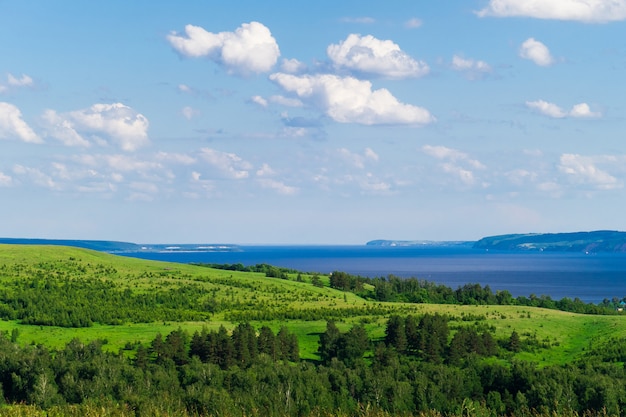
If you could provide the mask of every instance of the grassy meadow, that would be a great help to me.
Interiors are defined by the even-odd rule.
[[[17,328],[17,342],[24,345],[41,344],[58,349],[74,338],[86,342],[97,339],[105,340],[104,350],[116,352],[139,342],[147,344],[159,333],[165,335],[179,328],[192,333],[205,328],[215,330],[222,326],[231,329],[241,321],[248,321],[256,327],[266,325],[276,331],[283,325],[297,335],[302,359],[317,359],[318,335],[323,332],[328,318],[335,320],[342,332],[357,323],[363,324],[373,340],[384,337],[386,319],[393,314],[410,314],[437,313],[452,316],[457,327],[478,322],[495,328],[495,337],[505,339],[515,330],[523,338],[530,338],[538,343],[536,349],[517,353],[520,359],[533,361],[541,365],[566,363],[580,357],[592,346],[607,343],[613,338],[626,338],[626,319],[622,316],[583,315],[539,308],[514,306],[476,306],[388,303],[365,300],[354,294],[328,288],[328,277],[321,276],[324,287],[312,286],[310,274],[290,274],[288,279],[268,278],[264,274],[213,269],[199,266],[142,260],[75,248],[51,246],[0,245],[0,290],[14,291],[11,286],[21,281],[41,287],[40,292],[52,281],[66,283],[75,280],[91,283],[106,283],[111,291],[133,296],[179,292],[184,293],[188,311],[197,319],[165,320],[161,318],[139,322],[130,320],[114,324],[94,323],[87,327],[68,327],[25,324],[19,319],[0,321],[0,330],[10,334]],[[207,308],[209,304],[220,308]]]

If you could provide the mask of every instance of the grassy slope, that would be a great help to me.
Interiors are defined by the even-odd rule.
[[[498,337],[506,339],[514,329],[524,338],[530,335],[551,345],[551,349],[542,349],[534,353],[520,353],[520,358],[533,360],[543,364],[567,362],[581,355],[591,343],[601,343],[611,337],[626,337],[626,320],[621,316],[601,316],[579,315],[557,311],[515,306],[471,306],[379,303],[364,300],[354,295],[327,288],[318,288],[311,285],[309,276],[304,276],[304,282],[267,278],[261,274],[216,270],[195,266],[143,260],[118,256],[82,249],[54,246],[0,245],[0,266],[13,266],[17,264],[29,268],[36,273],[48,273],[52,270],[65,270],[70,277],[108,280],[138,293],[192,283],[214,290],[215,298],[227,300],[237,300],[246,309],[264,308],[279,309],[361,308],[371,306],[388,307],[384,315],[354,314],[338,325],[340,329],[346,330],[354,323],[365,322],[370,335],[375,338],[383,337],[386,315],[396,311],[401,314],[441,313],[459,317],[457,324],[472,323],[460,320],[464,316],[485,316],[487,321],[480,321],[494,326]],[[231,329],[236,324],[225,320],[225,312],[220,312],[207,322],[163,322],[114,326],[97,325],[87,328],[73,329],[54,327],[22,325],[13,321],[0,321],[0,330],[10,331],[17,327],[20,333],[18,341],[23,344],[36,343],[59,347],[75,337],[85,341],[96,339],[108,339],[108,348],[115,352],[127,343],[152,341],[157,332],[165,334],[180,327],[191,332],[206,327],[216,329],[222,324]],[[268,325],[276,331],[284,324],[299,337],[302,357],[314,358],[319,333],[325,330],[326,321],[287,320],[254,322],[255,326]],[[115,273],[103,274],[102,266],[115,268]],[[5,273],[0,282],[14,278]]]

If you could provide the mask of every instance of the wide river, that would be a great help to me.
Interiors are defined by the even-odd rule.
[[[326,246],[237,246],[238,251],[208,251],[200,245],[179,245],[175,248],[159,245],[144,251],[120,253],[125,256],[181,263],[241,263],[245,265],[264,263],[309,272],[328,273],[334,271],[341,271],[368,277],[395,275],[401,277],[414,277],[446,285],[454,289],[468,283],[477,283],[490,286],[492,290],[507,290],[515,296],[548,295],[557,300],[564,297],[579,298],[586,302],[600,303],[604,298],[626,297],[626,254],[594,254],[555,252],[495,252],[462,247],[432,247]]]

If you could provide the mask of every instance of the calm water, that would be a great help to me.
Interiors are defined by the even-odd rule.
[[[493,291],[506,289],[515,296],[548,295],[555,299],[566,297],[579,298],[586,302],[598,303],[607,298],[626,296],[626,254],[600,254],[529,252],[489,252],[462,247],[388,247],[364,246],[239,246],[240,251],[227,252],[187,251],[196,247],[191,245],[183,245],[175,251],[161,251],[154,247],[152,251],[128,252],[121,255],[148,259],[184,263],[198,262],[207,263],[240,263],[247,265],[263,263],[310,272],[328,273],[336,270],[371,277],[386,276],[390,274],[402,277],[415,277],[446,285],[454,289],[467,283],[477,283],[490,286]]]

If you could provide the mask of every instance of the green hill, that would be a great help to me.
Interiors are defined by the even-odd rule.
[[[589,232],[557,233],[543,233],[513,234],[493,236],[482,238],[474,244],[474,248],[496,250],[552,251],[590,252],[626,252],[626,232],[614,231],[593,231]]]

